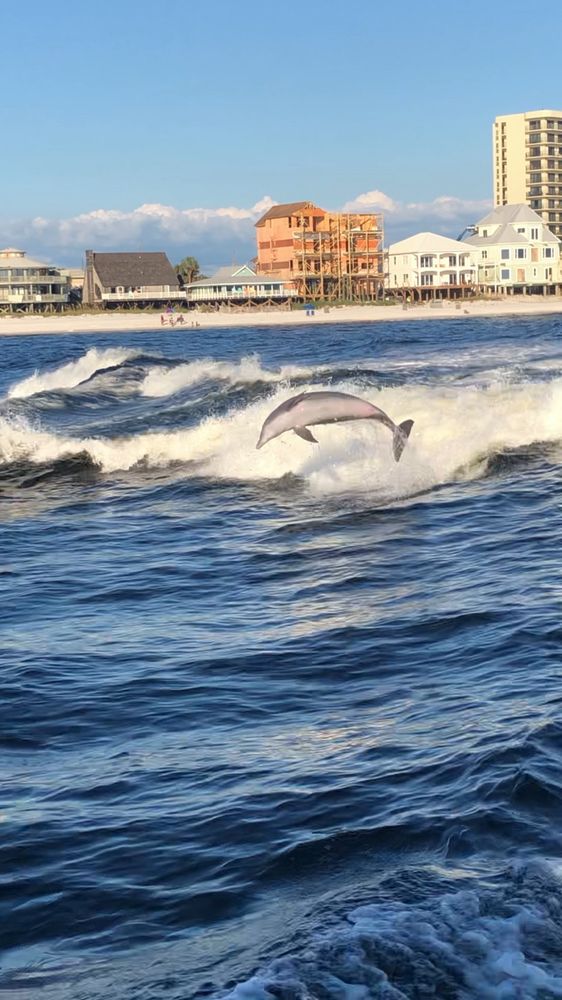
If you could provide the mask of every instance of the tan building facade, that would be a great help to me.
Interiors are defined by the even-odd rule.
[[[543,221],[556,236],[562,238],[562,111],[546,109],[496,117],[493,127],[493,148],[494,206],[525,203],[540,215]]]
[[[257,239],[257,267],[259,272],[294,281],[300,297],[310,299],[339,300],[372,300],[382,293],[383,281],[383,217],[376,213],[338,213],[328,212],[310,202],[303,201],[274,206],[256,223]]]

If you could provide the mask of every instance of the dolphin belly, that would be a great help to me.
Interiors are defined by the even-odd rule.
[[[318,443],[308,428],[312,426],[366,419],[376,420],[388,428],[393,435],[393,452],[395,460],[399,461],[414,422],[410,419],[398,425],[382,410],[368,401],[346,393],[325,390],[311,393],[303,392],[283,402],[271,412],[264,422],[256,447],[258,450],[269,441],[289,430],[293,430],[296,435],[310,443]]]

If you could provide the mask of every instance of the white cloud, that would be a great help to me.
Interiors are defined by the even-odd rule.
[[[62,265],[80,263],[85,249],[107,250],[164,250],[174,263],[189,253],[195,255],[204,267],[248,260],[256,254],[255,221],[277,202],[265,195],[251,207],[185,208],[148,203],[129,211],[100,208],[68,218],[52,219],[40,217],[7,221],[0,219],[0,246],[18,245],[33,255]],[[492,207],[489,201],[472,201],[444,195],[427,202],[400,202],[380,190],[372,190],[358,195],[342,206],[345,211],[383,211],[387,243],[420,230],[432,230],[448,235],[458,235],[465,226],[480,219]]]
[[[359,195],[343,206],[343,210],[353,212],[382,211],[384,215],[384,224],[387,243],[407,235],[412,235],[418,231],[433,231],[446,235],[458,235],[467,225],[474,224],[492,208],[492,200],[468,200],[445,194],[427,202],[402,202],[394,200],[381,191],[374,190]]]

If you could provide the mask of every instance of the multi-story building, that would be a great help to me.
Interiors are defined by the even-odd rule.
[[[339,213],[327,212],[310,202],[303,201],[275,206],[263,215],[256,224],[257,232],[257,265],[259,272],[293,280],[301,297],[307,299],[328,299],[373,300],[383,291],[383,221],[381,213]]]
[[[496,117],[493,127],[493,152],[494,202],[496,206],[525,203],[537,212],[552,232],[562,238],[562,110],[538,110],[524,113]]]
[[[389,246],[387,252],[387,290],[410,300],[461,298],[474,289],[476,282],[475,254],[472,247],[466,243],[430,232],[422,232]]]
[[[484,290],[509,294],[525,292],[544,294],[553,294],[560,290],[560,244],[558,238],[552,233],[539,214],[524,204],[497,206],[473,228],[473,235],[465,237],[465,243],[469,245],[477,258],[478,284]]]
[[[0,249],[0,311],[6,312],[31,311],[59,311],[68,303],[70,286],[68,277],[59,270],[46,263],[27,257],[26,252],[15,248]]]

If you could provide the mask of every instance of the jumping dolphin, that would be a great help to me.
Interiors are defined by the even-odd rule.
[[[311,425],[327,424],[362,419],[371,419],[379,421],[393,433],[393,452],[395,460],[399,461],[414,422],[413,420],[406,420],[397,425],[382,410],[365,400],[349,394],[333,391],[302,392],[285,401],[269,414],[264,423],[256,447],[258,449],[284,432],[292,429],[296,435],[309,442],[318,443],[308,428]]]

